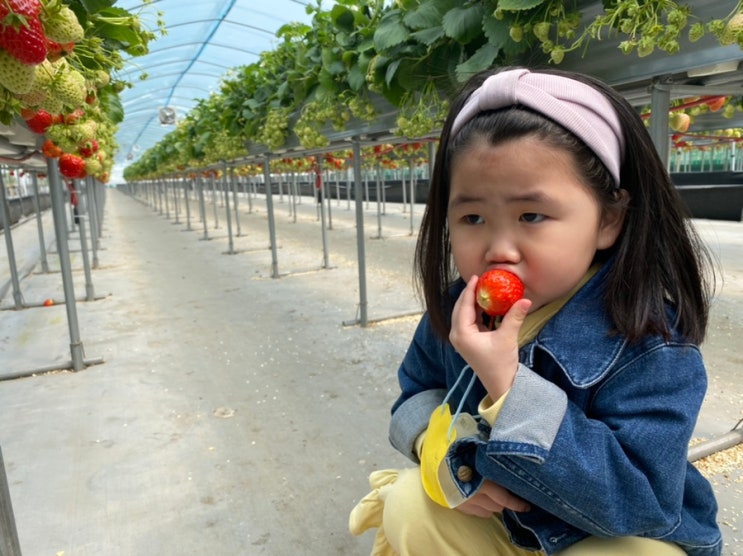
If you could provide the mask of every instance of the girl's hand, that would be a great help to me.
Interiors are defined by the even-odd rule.
[[[474,275],[469,280],[466,287],[455,304],[452,315],[452,324],[449,338],[453,346],[462,356],[478,376],[492,399],[497,400],[511,388],[518,366],[518,334],[532,302],[527,299],[518,300],[506,314],[497,330],[490,330],[481,323],[476,306],[475,293],[478,276]]]
[[[468,515],[486,518],[490,518],[495,513],[501,513],[504,509],[508,509],[518,512],[522,512],[529,511],[530,505],[525,501],[516,496],[506,489],[496,483],[486,480],[475,494],[463,503],[456,507],[456,509]]]

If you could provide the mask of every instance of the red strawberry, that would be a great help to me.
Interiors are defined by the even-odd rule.
[[[0,46],[20,62],[27,65],[37,65],[44,61],[47,55],[46,39],[39,16],[14,13],[5,16],[0,23]]]
[[[6,1],[0,2],[0,19],[3,19],[10,14],[16,14],[24,16],[39,16],[41,9],[41,4],[39,0],[8,0]]]
[[[73,154],[66,153],[59,156],[59,170],[62,175],[69,178],[80,178],[85,177],[85,163],[83,159],[78,156]]]
[[[42,152],[46,157],[51,158],[56,158],[62,155],[63,151],[51,140],[46,140],[42,146]]]
[[[68,125],[75,124],[78,120],[84,116],[83,110],[79,108],[68,114],[63,114],[63,122]]]
[[[99,150],[99,144],[95,139],[91,139],[80,144],[78,150],[80,155],[84,157],[90,157]]]
[[[35,133],[40,134],[44,134],[49,127],[53,124],[53,116],[44,110],[39,110],[30,117],[25,119],[28,128]]]
[[[501,316],[505,315],[514,303],[523,297],[524,287],[520,279],[514,274],[508,271],[499,269],[495,269],[487,271],[481,275],[478,281],[475,292],[477,304],[490,316]]]
[[[709,99],[706,103],[708,106],[710,111],[715,112],[721,109],[725,103],[728,97],[722,96],[717,97],[713,97]]]

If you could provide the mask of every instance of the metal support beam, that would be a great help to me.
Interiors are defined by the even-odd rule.
[[[669,158],[669,138],[668,134],[669,118],[668,114],[669,112],[671,95],[669,85],[656,83],[651,86],[651,113],[650,134],[657,151],[666,168],[668,166]]]
[[[70,255],[68,242],[62,184],[58,170],[57,159],[47,157],[47,170],[53,213],[57,247],[61,272],[70,339],[71,358],[72,368],[76,371],[82,370],[84,365],[84,355],[82,342],[80,338],[80,334],[70,259]]]
[[[272,261],[271,274],[271,278],[279,278],[277,251],[275,219],[273,204],[270,164],[270,157],[267,153],[264,158],[264,178],[266,193],[266,200],[269,228],[269,235]]]
[[[363,203],[361,165],[361,149],[359,139],[354,139],[353,144],[353,165],[356,218],[357,244],[358,267],[359,281],[359,315],[358,324],[363,327],[368,326],[368,308],[366,274],[365,245]]]

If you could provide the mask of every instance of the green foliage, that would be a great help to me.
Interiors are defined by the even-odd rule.
[[[619,37],[620,50],[644,57],[657,48],[669,53],[677,52],[684,32],[694,42],[709,32],[726,44],[743,44],[743,23],[731,24],[740,4],[725,18],[708,22],[675,0],[604,0],[603,9],[592,21],[584,21],[581,9],[587,3],[571,0],[408,0],[382,1],[337,0],[330,9],[322,9],[320,0],[306,11],[312,15],[312,24],[287,24],[276,33],[279,42],[274,51],[262,53],[257,63],[233,69],[223,80],[219,94],[207,104],[201,105],[168,137],[142,159],[141,170],[153,171],[154,160],[162,168],[213,163],[216,156],[227,156],[228,146],[257,142],[275,151],[294,136],[305,149],[327,146],[326,129],[343,129],[353,117],[370,122],[377,116],[370,99],[377,94],[398,109],[397,134],[411,138],[434,134],[447,112],[449,95],[471,76],[492,66],[516,63],[539,52],[558,65],[568,52],[585,52],[592,41]],[[112,7],[103,0],[77,0],[102,3],[101,12]],[[106,40],[117,40],[123,36],[110,33]],[[172,157],[178,164],[165,163]]]

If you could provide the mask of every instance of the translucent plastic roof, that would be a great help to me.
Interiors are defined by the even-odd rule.
[[[119,0],[116,5],[131,12],[140,14],[140,19],[154,31],[157,12],[161,12],[167,33],[150,43],[150,51],[147,55],[134,58],[119,75],[134,85],[120,94],[126,116],[116,136],[120,148],[116,156],[115,175],[174,128],[172,125],[161,125],[160,110],[165,107],[174,108],[176,119],[187,114],[199,99],[207,98],[213,91],[218,91],[220,80],[230,68],[256,63],[261,52],[274,50],[277,42],[276,32],[282,25],[292,22],[312,22],[305,10],[306,4],[315,3],[296,0],[154,0],[147,6],[136,0]],[[139,80],[142,73],[147,74],[147,79]]]

